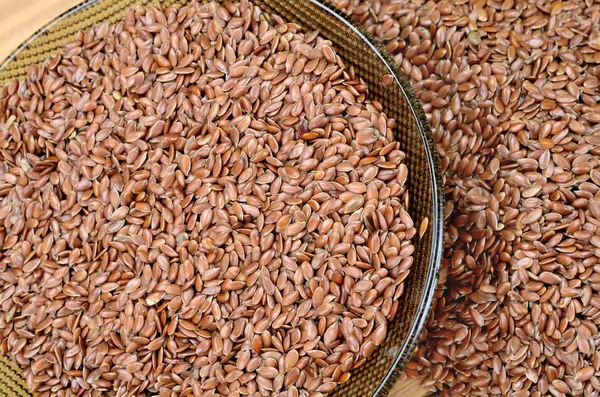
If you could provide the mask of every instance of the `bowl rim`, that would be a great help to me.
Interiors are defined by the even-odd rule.
[[[444,204],[445,200],[443,192],[444,181],[441,169],[439,154],[434,143],[432,130],[421,104],[411,84],[392,57],[385,49],[381,42],[376,39],[364,28],[339,9],[328,0],[306,0],[341,21],[365,42],[387,68],[407,101],[418,129],[424,147],[432,189],[431,228],[432,235],[429,250],[430,254],[423,292],[420,298],[414,320],[410,325],[408,333],[395,355],[390,367],[373,392],[372,396],[387,396],[394,386],[408,359],[413,355],[420,337],[426,325],[427,320],[433,309],[434,296],[438,284],[443,252],[444,234]],[[83,0],[78,4],[71,7],[38,29],[9,54],[0,64],[0,72],[4,70],[34,41],[49,31],[52,27],[78,12],[106,0]],[[147,3],[161,2],[159,0],[141,0]],[[198,0],[203,2],[208,0]]]
[[[22,52],[35,40],[46,33],[50,28],[77,12],[95,4],[102,2],[104,0],[83,0],[78,4],[66,10],[38,29],[32,34],[7,56],[2,61],[0,64],[0,71],[2,71]]]
[[[411,324],[408,333],[394,359],[389,370],[381,380],[379,385],[374,391],[372,396],[386,396],[394,386],[408,359],[413,354],[430,313],[432,312],[434,296],[438,284],[443,252],[444,220],[444,207],[443,178],[440,163],[439,154],[434,143],[432,130],[421,104],[411,84],[392,57],[378,40],[373,37],[369,32],[328,1],[308,0],[336,17],[356,33],[371,49],[387,67],[408,103],[420,134],[425,152],[432,186],[432,235],[429,262],[423,292],[414,319]],[[407,355],[401,354],[407,351]]]

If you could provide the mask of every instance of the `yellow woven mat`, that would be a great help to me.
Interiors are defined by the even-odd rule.
[[[21,375],[21,371],[19,367],[12,362],[8,356],[0,356],[0,395],[3,397],[30,397],[24,378]]]

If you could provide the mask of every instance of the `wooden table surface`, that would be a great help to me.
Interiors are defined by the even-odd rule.
[[[4,60],[11,52],[40,28],[63,12],[76,5],[82,2],[82,0],[0,0],[0,62]],[[402,382],[398,382],[390,393],[389,397],[422,397],[428,394],[426,390],[421,387],[419,380],[412,379]]]

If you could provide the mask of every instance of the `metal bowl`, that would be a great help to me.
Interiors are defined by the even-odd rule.
[[[318,30],[322,36],[332,41],[336,51],[348,67],[352,66],[368,86],[371,98],[380,101],[387,116],[397,120],[393,133],[407,155],[408,176],[407,181],[410,198],[409,212],[418,227],[426,217],[429,224],[423,235],[414,239],[414,263],[405,284],[405,292],[401,299],[397,315],[390,325],[386,341],[367,361],[363,366],[355,370],[348,381],[330,394],[334,396],[384,396],[389,392],[412,354],[431,309],[441,261],[443,238],[443,184],[437,152],[433,143],[432,134],[422,108],[410,84],[391,57],[372,36],[331,4],[310,0],[253,0],[265,12],[278,14],[286,20],[299,24],[307,31]],[[38,31],[9,56],[0,66],[0,85],[12,80],[25,78],[28,65],[39,63],[60,51],[62,45],[72,40],[78,32],[103,21],[114,23],[121,19],[131,7],[152,5],[152,0],[91,0],[69,10]],[[21,381],[15,366],[9,365],[6,360],[0,360],[0,373],[10,374],[10,382]],[[14,387],[8,396],[30,396],[23,387]],[[190,0],[162,0],[161,5],[184,4]]]

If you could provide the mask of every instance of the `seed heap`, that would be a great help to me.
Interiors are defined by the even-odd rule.
[[[25,368],[26,383],[42,397],[51,396],[241,395],[320,396],[348,379],[350,370],[361,365],[385,339],[388,319],[395,314],[412,259],[415,228],[407,210],[405,155],[392,138],[393,121],[381,112],[381,104],[367,100],[367,86],[339,60],[329,42],[242,1],[238,6],[193,3],[185,7],[130,11],[124,21],[111,26],[106,23],[79,35],[59,56],[29,69],[27,81],[7,84],[0,93],[0,246],[0,308],[1,350]]]
[[[446,180],[447,214],[446,252],[435,309],[417,354],[404,373],[410,377],[425,376],[425,386],[441,391],[440,396],[598,396],[600,392],[600,265],[598,261],[600,254],[600,4],[591,0],[562,1],[472,0],[426,2],[402,0],[335,0],[337,4],[385,44],[414,86],[432,125]]]

